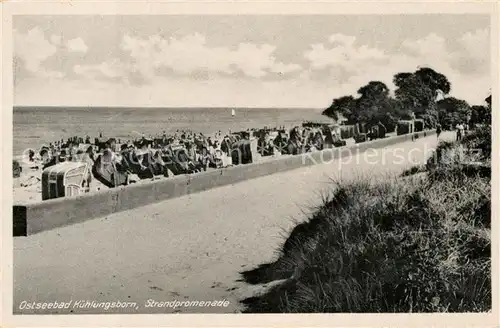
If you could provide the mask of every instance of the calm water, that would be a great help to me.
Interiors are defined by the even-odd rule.
[[[322,110],[314,109],[283,109],[275,108],[259,109],[237,108],[235,117],[231,117],[231,108],[185,108],[181,109],[169,108],[142,108],[138,109],[124,108],[55,108],[19,107],[13,110],[13,147],[14,155],[20,155],[25,149],[32,148],[37,149],[44,144],[72,136],[80,136],[84,137],[88,134],[92,139],[102,131],[103,137],[114,137],[124,139],[132,139],[138,137],[143,133],[153,135],[162,131],[173,132],[178,129],[187,129],[208,134],[220,130],[226,133],[229,129],[236,131],[267,126],[271,127],[281,125],[289,126],[299,124],[304,121],[330,121],[320,114]]]

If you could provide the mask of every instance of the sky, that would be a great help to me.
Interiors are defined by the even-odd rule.
[[[273,107],[327,108],[335,97],[355,94],[359,88],[370,81],[382,81],[393,91],[392,77],[399,72],[412,72],[421,67],[429,67],[447,76],[453,86],[450,95],[466,100],[471,104],[482,104],[491,90],[490,57],[490,21],[488,15],[300,15],[158,16],[15,16],[13,24],[14,50],[14,104],[18,106],[100,106],[177,107]]]

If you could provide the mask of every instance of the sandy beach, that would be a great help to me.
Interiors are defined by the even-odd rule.
[[[41,179],[43,171],[38,163],[26,163],[26,161],[22,161],[22,156],[18,156],[19,162],[22,168],[22,171],[19,178],[13,178],[13,198],[15,204],[27,204],[36,203],[42,201],[42,195],[41,197],[42,190]],[[90,187],[90,192],[96,192],[100,190],[110,189],[96,179],[92,179]],[[278,154],[271,156],[262,157],[257,152],[254,156],[254,162],[261,162],[271,160],[277,156],[291,156]],[[131,180],[135,183],[145,183],[151,179],[141,180],[135,175],[132,175]],[[354,140],[351,138],[346,140],[346,145],[349,146],[355,144]],[[388,137],[395,135],[395,133],[388,133]],[[170,171],[170,176],[174,176],[173,175]],[[162,176],[161,179],[165,179]]]

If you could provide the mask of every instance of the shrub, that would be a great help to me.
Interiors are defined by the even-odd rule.
[[[435,115],[431,114],[425,114],[420,117],[424,120],[424,123],[425,127],[434,129],[437,125],[438,121]]]
[[[475,154],[480,155],[479,160],[488,161],[491,159],[491,148],[492,144],[491,133],[491,126],[486,126],[474,130],[465,135],[462,142],[467,149],[475,150],[479,152]]]

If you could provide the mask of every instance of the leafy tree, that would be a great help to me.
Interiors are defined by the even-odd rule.
[[[437,107],[439,118],[439,123],[444,127],[453,128],[456,124],[461,123],[465,123],[471,115],[471,109],[469,105],[465,100],[459,99],[452,97],[448,97],[437,102]]]
[[[385,84],[379,81],[372,81],[358,90],[359,97],[356,101],[356,109],[349,118],[349,121],[353,123],[360,122],[366,123],[369,126],[374,125],[380,122],[386,126],[388,132],[394,131],[397,121],[403,114],[399,105],[394,99],[389,96],[389,89]]]
[[[389,90],[387,86],[382,82],[378,81],[371,81],[366,85],[358,89],[358,94],[360,94],[361,98],[370,99],[382,99],[387,98],[389,94]]]
[[[393,81],[396,86],[395,95],[396,99],[400,102],[403,107],[409,109],[407,110],[413,111],[417,108],[420,107],[424,100],[430,100],[432,97],[432,91],[424,85],[422,81],[419,80],[415,74],[411,73],[399,73],[394,76]]]
[[[416,76],[435,93],[437,90],[441,90],[446,96],[451,90],[451,84],[448,80],[446,76],[433,70],[429,68],[421,68],[415,72]]]
[[[435,128],[438,122],[438,111],[435,109],[430,109],[424,114],[420,117],[424,120],[424,123],[425,127],[434,128]]]
[[[375,116],[381,112],[388,98],[388,93],[389,91],[387,87],[384,83],[377,81],[371,81],[366,85],[358,89],[358,93],[360,96],[356,101],[355,111],[353,111],[348,119],[352,123],[359,122],[370,123],[373,121]]]
[[[422,116],[429,110],[435,110],[435,100],[439,89],[445,95],[449,93],[451,89],[451,85],[446,76],[429,68],[421,68],[413,73],[399,73],[394,76],[393,81],[396,86],[395,95],[396,99],[400,102],[402,106],[408,110],[413,111],[418,116]]]
[[[339,98],[334,99],[332,103],[328,108],[324,110],[322,114],[332,118],[335,120],[339,120],[338,113],[342,114],[344,117],[349,118],[353,111],[355,110],[356,102],[353,96],[344,96]]]
[[[446,76],[429,68],[423,67],[413,72],[403,72],[395,74],[392,80],[396,86],[395,98],[390,97],[388,87],[381,81],[372,81],[358,89],[358,97],[346,96],[334,99],[331,106],[322,113],[337,120],[339,113],[346,117],[349,124],[364,123],[370,126],[382,122],[386,127],[388,132],[393,131],[399,119],[410,119],[412,111],[418,117],[424,119],[425,125],[429,127],[435,127],[438,122],[444,127],[454,127],[458,122],[466,123],[470,118],[472,122],[481,121],[481,117],[488,121],[488,114],[482,106],[471,108],[466,101],[451,97],[447,97],[436,102],[437,95],[440,91],[443,95],[448,95],[451,90],[451,85]],[[484,100],[489,104],[489,120],[491,120],[491,96]]]
[[[355,98],[352,96],[345,96],[334,99],[331,105],[323,111],[323,114],[332,118],[338,121],[338,114],[342,114],[346,118],[348,124],[364,123],[369,126],[377,124],[379,121],[385,125],[388,132],[394,131],[398,119],[407,114],[401,110],[399,103],[390,97],[388,88],[383,82],[377,81],[372,81],[358,89],[359,98]]]
[[[491,111],[489,107],[481,105],[475,105],[471,107],[471,111],[470,122],[473,126],[477,124],[491,124]]]

